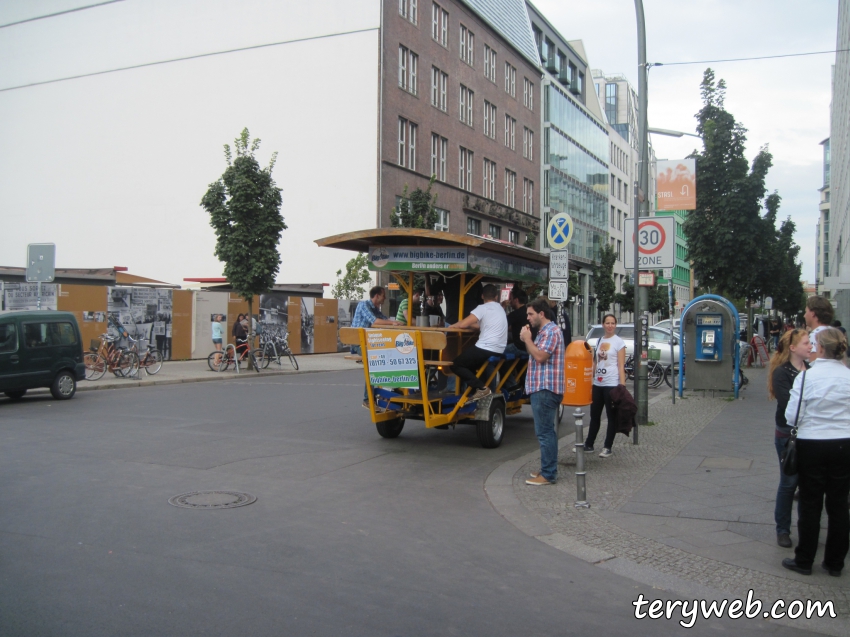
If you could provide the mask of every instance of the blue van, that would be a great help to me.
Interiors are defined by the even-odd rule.
[[[56,400],[72,399],[76,391],[77,381],[85,379],[85,369],[80,331],[75,316],[68,312],[46,311],[0,311],[0,391],[13,400],[21,399],[28,389],[48,387]]]

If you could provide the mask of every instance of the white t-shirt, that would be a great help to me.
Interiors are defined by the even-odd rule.
[[[619,357],[619,351],[624,349],[626,345],[622,338],[616,335],[609,338],[600,338],[594,351],[595,366],[594,371],[593,384],[597,386],[608,387],[615,387],[620,384],[618,359]]]
[[[481,349],[498,353],[503,353],[505,349],[508,335],[508,325],[506,313],[499,303],[491,301],[478,306],[471,312],[479,321],[480,334],[476,346]]]
[[[819,348],[816,336],[819,332],[829,327],[821,325],[816,328],[809,333],[809,337],[811,342],[811,353],[819,353]]]

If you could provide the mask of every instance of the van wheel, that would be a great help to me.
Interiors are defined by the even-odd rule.
[[[499,447],[503,439],[505,416],[505,412],[504,403],[500,400],[492,400],[489,408],[488,419],[476,421],[477,434],[481,446],[485,448],[494,448]]]
[[[57,374],[51,387],[51,393],[54,398],[58,400],[64,400],[72,398],[76,391],[76,380],[73,374],[65,369]]]
[[[406,421],[402,418],[397,418],[395,419],[376,423],[376,427],[378,432],[381,437],[390,439],[393,438],[397,438],[400,434]]]
[[[27,390],[25,389],[23,390],[8,391],[4,393],[9,399],[13,401],[17,401],[21,399],[25,394]]]

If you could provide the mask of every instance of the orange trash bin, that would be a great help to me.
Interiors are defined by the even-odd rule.
[[[592,400],[593,366],[593,359],[592,352],[588,344],[582,340],[576,340],[567,346],[565,353],[565,364],[564,368],[565,382],[562,404],[569,406],[585,406],[591,404]]]

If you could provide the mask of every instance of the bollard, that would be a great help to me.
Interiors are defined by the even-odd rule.
[[[582,420],[584,415],[580,408],[576,408],[574,413],[575,423],[576,476],[576,480],[577,498],[575,504],[575,508],[590,508],[590,504],[586,500],[586,481],[584,439],[583,426]]]

